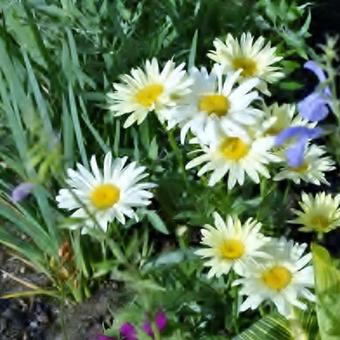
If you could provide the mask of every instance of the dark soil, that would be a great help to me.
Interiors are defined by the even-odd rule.
[[[67,309],[63,318],[59,317],[58,322],[54,323],[54,324],[47,334],[46,340],[60,340],[64,339],[71,340],[95,340],[99,334],[103,334],[103,326],[109,327],[108,326],[112,325],[113,318],[111,313],[117,311],[117,306],[121,306],[126,299],[122,294],[118,292],[115,283],[111,283],[100,289],[88,300],[82,303]],[[63,319],[65,322],[63,326],[61,326]]]
[[[44,297],[37,297],[8,299],[0,298],[0,340],[95,340],[97,335],[102,333],[103,325],[107,326],[112,324],[112,317],[109,311],[113,311],[126,300],[126,294],[119,293],[120,290],[114,281],[106,281],[102,286],[91,298],[84,302],[77,305],[68,305],[62,308],[57,300]],[[43,287],[48,285],[48,281],[41,275],[33,272],[19,260],[13,256],[8,254],[4,249],[0,247],[0,296],[25,290],[30,290],[23,284],[19,283],[16,279],[22,280]]]
[[[3,340],[27,340],[31,339],[38,340],[42,340],[46,339],[46,330],[50,326],[54,319],[55,307],[44,299],[39,297],[24,299],[20,298],[16,299],[0,299],[0,339]],[[0,296],[7,294],[18,292],[29,289],[16,280],[22,280],[42,287],[46,286],[48,282],[43,275],[37,274],[33,272],[19,260],[5,252],[3,248],[0,248]]]

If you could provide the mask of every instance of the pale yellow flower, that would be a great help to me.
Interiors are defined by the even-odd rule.
[[[300,210],[292,209],[296,216],[296,218],[289,222],[302,225],[300,230],[306,232],[311,232],[326,233],[340,226],[340,195],[333,196],[324,192],[319,192],[315,196],[302,193],[300,203],[299,201]]]
[[[215,39],[214,44],[215,50],[211,50],[208,54],[208,57],[219,64],[223,66],[225,73],[242,69],[241,77],[244,79],[259,78],[261,81],[257,87],[264,93],[269,94],[267,87],[267,83],[273,83],[282,78],[283,74],[278,66],[271,66],[281,60],[283,58],[276,55],[276,47],[271,47],[270,41],[266,43],[265,39],[261,36],[254,41],[254,37],[249,33],[243,33],[239,41],[230,34],[228,34],[225,42],[219,39]]]
[[[194,252],[198,255],[208,259],[204,265],[210,267],[207,277],[220,276],[226,274],[232,269],[237,273],[241,274],[247,261],[267,256],[261,249],[269,240],[260,233],[261,223],[249,218],[243,225],[237,217],[227,216],[225,222],[220,215],[215,212],[214,217],[215,226],[207,225],[201,230],[202,236],[201,244],[205,247]]]

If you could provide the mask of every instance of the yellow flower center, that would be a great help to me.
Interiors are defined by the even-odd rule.
[[[257,72],[257,66],[256,62],[252,59],[247,57],[236,57],[238,58],[234,58],[232,62],[233,66],[234,69],[239,70],[237,69],[242,69],[241,75],[245,77],[249,77],[254,76]]]
[[[243,142],[240,138],[234,137],[226,137],[220,146],[220,151],[224,157],[230,160],[239,160],[247,155],[249,151],[249,145]]]
[[[263,272],[262,277],[263,282],[271,289],[279,291],[287,287],[291,281],[292,277],[291,273],[288,269],[283,266],[277,265]]]
[[[150,84],[141,89],[135,94],[135,98],[138,103],[146,107],[149,107],[153,105],[161,94],[162,94],[164,90],[164,86],[160,84]]]
[[[308,170],[309,166],[308,164],[304,162],[304,163],[297,167],[291,167],[290,169],[295,172],[299,173],[303,173]]]
[[[102,184],[95,188],[92,192],[90,196],[90,200],[93,205],[98,209],[102,210],[103,209],[107,209],[111,207],[119,201],[120,195],[120,189],[116,186],[112,184]]]
[[[199,105],[199,110],[202,111],[206,112],[210,115],[215,114],[220,117],[225,115],[227,114],[229,109],[230,109],[230,103],[227,97],[217,94],[210,94],[208,95],[204,95],[200,98]]]
[[[266,135],[273,136],[278,135],[282,130],[283,129],[274,126],[270,128],[266,131]]]
[[[315,229],[319,230],[323,230],[328,228],[330,224],[330,223],[329,219],[325,216],[321,215],[316,215],[311,218],[310,222]]]
[[[225,259],[232,260],[237,259],[243,256],[245,249],[244,245],[240,240],[234,239],[227,239],[223,241],[218,250],[221,257]]]

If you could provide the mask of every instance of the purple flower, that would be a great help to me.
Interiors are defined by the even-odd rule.
[[[116,340],[116,338],[114,337],[107,336],[103,335],[99,335],[96,339],[97,340]]]
[[[311,60],[312,61],[308,61],[304,64],[304,68],[305,68],[313,72],[318,78],[320,83],[324,83],[327,79],[327,78],[324,71],[323,70],[317,63]],[[329,87],[325,87],[324,90],[325,94],[330,95],[331,95],[331,91],[330,91]]]
[[[298,103],[298,107],[300,114],[302,117],[311,121],[320,121],[326,118],[329,113],[328,101],[331,95],[330,89],[327,85],[323,90],[319,91],[315,91]],[[305,68],[313,72],[318,78],[320,83],[324,83],[326,80],[326,76],[323,70],[315,61],[309,61],[304,64]]]
[[[322,130],[319,128],[309,128],[302,126],[294,126],[284,130],[276,137],[275,141],[275,145],[279,146],[283,144],[288,140],[294,139],[295,143],[287,149],[286,154],[287,162],[290,167],[298,167],[303,163],[304,155],[305,148],[309,140],[317,138],[321,135]]]
[[[129,322],[125,322],[120,328],[120,332],[124,340],[137,340],[137,335],[135,327],[130,323]]]
[[[142,328],[145,333],[151,337],[154,337],[154,335],[151,324],[150,322],[145,322],[144,324],[143,322]]]
[[[27,182],[22,182],[24,183],[21,183],[13,189],[11,193],[11,197],[12,201],[16,203],[20,202],[26,198],[31,192],[33,189],[35,185],[31,183]]]
[[[158,311],[155,317],[155,322],[158,329],[161,333],[164,330],[167,324],[167,319],[166,314],[162,311]]]
[[[154,321],[159,332],[162,332],[166,327],[167,323],[167,319],[166,314],[162,311],[158,311],[156,315],[155,314],[155,319]],[[144,332],[151,337],[154,337],[154,335],[151,324],[150,322],[145,322],[142,327]]]

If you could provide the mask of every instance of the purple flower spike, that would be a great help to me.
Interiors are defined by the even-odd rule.
[[[287,159],[287,162],[289,166],[294,168],[298,167],[302,164],[303,164],[305,148],[307,143],[308,142],[304,140],[299,142],[298,142],[291,147],[287,149],[287,150],[285,154]]]
[[[144,324],[143,322],[142,328],[144,332],[148,335],[153,338],[154,336],[154,335],[151,324],[150,322],[145,322]]]
[[[301,140],[302,139],[307,140],[311,140],[317,138],[321,135],[322,130],[319,128],[309,128],[302,126],[294,126],[283,130],[280,134],[276,136],[275,141],[275,146],[279,146],[283,144],[288,140],[294,138],[297,140]]]
[[[96,339],[97,340],[118,340],[114,337],[112,337],[103,335],[99,335]]]
[[[23,200],[30,194],[33,189],[35,185],[31,183],[27,182],[23,182],[14,188],[11,194],[11,198],[13,202],[17,203],[22,201]]]
[[[166,314],[162,311],[158,311],[155,317],[155,322],[158,329],[161,332],[166,328],[167,324],[167,319]]]
[[[120,328],[120,332],[124,340],[137,340],[137,335],[135,327],[130,323],[126,322]]]
[[[275,141],[275,145],[279,146],[283,144],[288,140],[292,139],[296,140],[294,144],[288,148],[285,154],[287,159],[287,162],[290,167],[298,167],[303,163],[304,155],[305,148],[309,140],[317,138],[321,135],[322,130],[319,128],[309,128],[301,126],[294,126],[284,130],[276,137]]]
[[[318,78],[320,83],[326,82],[327,78],[324,71],[316,62],[311,60],[312,61],[308,61],[304,64],[304,68],[305,68],[313,72]],[[323,91],[324,91],[324,94],[330,96],[331,94],[330,88],[329,87],[325,87]]]
[[[326,118],[329,113],[329,106],[328,108],[327,102],[321,94],[317,92],[313,92],[301,101],[298,104],[298,109],[301,116],[306,119],[312,121],[320,121]]]
[[[321,91],[315,91],[308,95],[308,96],[298,103],[298,108],[299,112],[302,117],[311,121],[320,121],[326,118],[329,113],[328,101],[331,96],[331,89],[327,86]],[[320,83],[324,83],[327,79],[325,74],[323,70],[315,61],[309,61],[304,64],[305,68],[313,72],[318,78]]]
[[[166,314],[162,311],[160,311],[156,313],[155,320],[154,319],[156,326],[160,333],[161,332],[166,328],[167,323],[167,319]],[[145,322],[142,327],[144,332],[148,335],[153,338],[154,336],[154,335],[151,324],[150,322]]]

